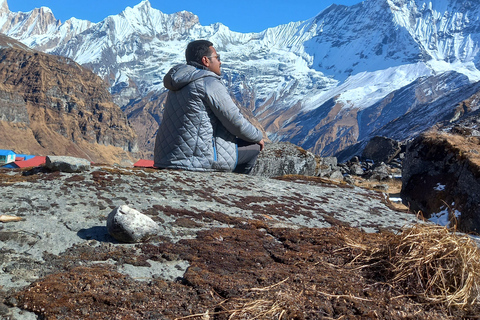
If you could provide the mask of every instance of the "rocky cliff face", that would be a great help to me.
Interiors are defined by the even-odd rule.
[[[19,153],[70,155],[83,157],[96,162],[106,162],[119,161],[123,158],[128,159],[128,152],[137,151],[136,137],[125,116],[118,106],[114,104],[106,85],[98,76],[69,59],[50,55],[28,49],[5,45],[0,50],[0,116],[2,128],[1,148],[12,149]],[[9,43],[8,38],[3,37],[4,43]]]
[[[458,227],[460,231],[480,233],[480,210],[478,198],[480,191],[480,140],[477,129],[474,130],[478,133],[472,135],[473,130],[464,129],[462,130],[455,130],[451,133],[433,132],[421,135],[408,144],[402,170],[402,198],[405,204],[415,211],[420,211],[423,216],[437,223]]]

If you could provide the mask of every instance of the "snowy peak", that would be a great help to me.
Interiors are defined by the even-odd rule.
[[[428,59],[425,53],[419,45],[404,28],[399,28],[394,22],[394,15],[386,0],[367,0],[359,4],[351,7],[339,6],[331,6],[315,17],[312,23],[315,27],[315,34],[311,40],[305,42],[305,49],[308,54],[314,57],[312,68],[327,74],[334,74],[336,79],[343,81],[350,76],[363,72],[372,72],[411,63],[414,63]]]
[[[88,67],[110,84],[110,90],[119,105],[126,107],[152,95],[161,96],[165,91],[161,78],[175,64],[184,62],[184,49],[190,40],[201,39],[211,40],[222,57],[222,73],[234,97],[254,114],[268,131],[271,139],[296,142],[319,153],[325,150],[335,151],[357,141],[363,126],[356,115],[422,77],[438,77],[439,83],[445,81],[440,75],[453,70],[468,77],[468,81],[480,81],[480,8],[473,0],[366,0],[353,6],[331,5],[314,17],[305,21],[292,22],[256,33],[238,33],[219,23],[202,27],[197,16],[187,11],[165,14],[151,6],[150,1],[144,1],[96,24],[72,18],[61,25],[47,9],[35,9],[28,13],[11,13],[3,0],[0,15],[0,31],[36,49],[68,57]],[[392,120],[379,110],[378,115],[384,118],[377,120],[382,124]],[[160,115],[152,113],[152,119],[161,119]],[[394,104],[389,110],[398,109],[399,104]],[[403,91],[409,96],[414,91]],[[331,141],[341,141],[334,146]]]
[[[18,40],[30,47],[39,50],[48,52],[53,48],[70,40],[72,36],[84,31],[94,24],[90,22],[73,18],[62,24],[61,21],[56,19],[52,11],[46,7],[37,8],[27,12],[11,12],[8,8],[7,1],[3,0],[0,15],[0,32],[8,36]]]
[[[368,0],[350,7],[332,5],[314,18],[311,23],[316,28],[315,33],[311,40],[305,43],[306,52],[314,57],[313,68],[327,74],[335,74],[337,79],[342,80],[361,72],[371,72],[410,63],[433,61],[472,63],[479,67],[480,17],[480,7],[474,6],[472,1],[448,0],[431,1],[419,0]]]
[[[151,5],[150,1],[148,0],[144,0],[142,1],[138,4],[134,6],[134,10],[136,7],[137,9],[141,8],[145,8],[145,10],[148,10],[152,8]],[[131,7],[127,7],[127,9],[129,8]]]
[[[114,20],[123,30],[130,29],[131,33],[149,34],[154,35],[160,33],[183,33],[199,22],[198,17],[192,13],[185,11],[172,14],[165,14],[158,10],[153,8],[148,0],[145,0],[132,8],[128,7],[121,13],[119,15],[108,17]]]
[[[21,12],[17,13],[13,13],[9,11],[3,11],[0,19],[4,21],[2,32],[4,30],[9,31],[7,35],[22,39],[37,35],[43,35],[50,32],[52,28],[58,27],[61,23],[59,20],[56,20],[51,10],[45,7],[38,8],[26,13]]]
[[[10,11],[8,5],[7,0],[0,0],[0,16],[6,14],[8,14]]]
[[[446,0],[433,2],[422,0],[413,1],[395,0],[387,0],[394,15],[394,20],[397,25],[406,29],[411,35],[424,49],[428,54],[436,60],[450,62],[459,61],[463,63],[468,62],[473,62],[478,65],[479,60],[478,55],[479,51],[478,42],[480,39],[480,10],[478,6],[474,5],[474,1]]]

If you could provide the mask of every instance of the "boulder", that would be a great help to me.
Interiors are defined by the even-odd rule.
[[[459,231],[480,233],[480,149],[478,137],[466,137],[456,134],[429,132],[421,135],[408,144],[402,168],[402,187],[401,194],[403,203],[416,212],[421,211],[424,217],[436,222],[445,221],[441,224],[456,224]]]
[[[369,141],[364,149],[362,154],[362,158],[370,159],[377,163],[383,162],[388,163],[394,159],[401,151],[401,144],[397,141],[393,139],[385,137],[377,136]]]
[[[336,157],[323,157],[318,159],[319,163],[318,167],[318,171],[317,176],[328,178],[332,180],[343,180],[343,175],[339,167],[338,166],[338,162]]]
[[[331,180],[344,181],[344,177],[343,173],[339,170],[334,170],[336,171],[333,171],[329,174],[324,176]]]
[[[57,173],[46,170],[27,176],[16,170],[0,170],[0,206],[5,214],[21,217],[21,221],[1,224],[0,229],[0,298],[0,319],[29,319],[48,318],[83,319],[99,305],[102,310],[97,318],[127,318],[133,314],[145,319],[172,319],[176,316],[188,316],[191,312],[178,303],[178,297],[184,297],[186,304],[203,305],[204,299],[196,295],[218,289],[206,287],[198,292],[189,279],[207,279],[236,289],[270,286],[292,272],[292,261],[309,260],[310,265],[301,265],[309,280],[312,274],[337,269],[317,262],[326,260],[318,256],[320,248],[324,255],[333,257],[343,266],[346,260],[336,256],[343,243],[347,226],[363,239],[365,233],[397,232],[404,225],[418,222],[415,215],[394,210],[385,200],[385,196],[376,191],[327,181],[317,177],[293,176],[274,179],[223,172],[198,172],[182,170],[162,170],[114,167],[102,165],[80,173]],[[146,215],[157,223],[161,231],[153,233],[149,243],[132,244],[115,241],[112,225],[123,225],[124,229],[132,228],[128,211],[136,216]],[[111,296],[140,301],[135,312],[127,308],[125,316],[118,316],[118,308],[112,308],[111,299],[106,299],[105,291]],[[156,303],[163,300],[167,292],[169,305],[175,304],[183,309],[175,314],[169,306]],[[71,303],[87,296],[97,299],[98,303]],[[249,280],[242,284],[231,282],[231,275]],[[65,304],[51,306],[54,298],[61,296]],[[293,259],[290,253],[293,244],[298,256]],[[199,259],[200,255],[209,258],[214,264]],[[37,296],[41,304],[29,299],[32,295]],[[156,231],[156,225],[148,220],[148,226]],[[66,314],[64,307],[79,312]],[[8,301],[8,308],[1,308],[2,301]],[[212,297],[211,301],[218,307],[218,298]],[[251,274],[254,269],[264,274]],[[293,295],[288,301],[297,301]],[[47,293],[44,288],[54,290]]]
[[[90,170],[91,166],[91,162],[85,159],[67,156],[46,156],[46,167],[53,171],[59,171],[71,173],[77,173]]]
[[[141,213],[140,212],[125,205],[116,208],[109,213],[107,220],[107,229],[109,234],[114,238],[120,242],[133,243],[145,241],[158,234],[160,230],[158,224],[149,217]]]
[[[266,144],[264,150],[260,153],[255,166],[252,171],[252,175],[268,177],[274,177],[286,175],[297,175],[316,176],[318,172],[318,158],[312,153],[303,149],[300,147],[290,143],[281,143]]]
[[[380,181],[384,180],[389,179],[391,175],[390,172],[389,168],[385,163],[381,162],[381,163],[374,167],[369,174],[367,178]]]
[[[364,171],[360,163],[357,163],[355,162],[351,164],[350,163],[349,168],[350,174],[354,175],[361,176],[364,174]]]

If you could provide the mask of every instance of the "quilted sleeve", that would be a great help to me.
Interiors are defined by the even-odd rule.
[[[241,113],[239,109],[232,100],[225,86],[221,81],[222,80],[212,77],[207,77],[205,80],[205,95],[206,103],[225,128],[232,134],[241,139],[251,142],[259,142],[263,137],[262,132],[250,123]]]

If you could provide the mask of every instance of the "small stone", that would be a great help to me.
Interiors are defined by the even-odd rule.
[[[350,174],[360,176],[364,174],[364,170],[363,169],[359,163],[353,163],[350,167]]]
[[[108,214],[107,223],[107,229],[109,234],[114,238],[120,242],[134,243],[146,241],[159,233],[160,229],[157,223],[147,216],[134,209],[131,208],[126,205],[121,206],[116,208]]]
[[[9,314],[9,308],[5,305],[6,304],[0,303],[0,315],[5,316]]]
[[[353,156],[350,160],[349,162],[354,163],[359,163],[360,161],[358,156]]]
[[[370,179],[376,180],[380,181],[388,179],[390,176],[389,170],[388,166],[384,163],[383,162],[373,169],[371,174]]]
[[[341,181],[344,180],[344,176],[340,170],[335,170],[337,171],[334,171],[330,174],[329,178],[332,180],[337,180]]]
[[[355,182],[355,181],[351,175],[348,174],[343,177],[345,178],[343,178],[346,183],[353,185]]]

